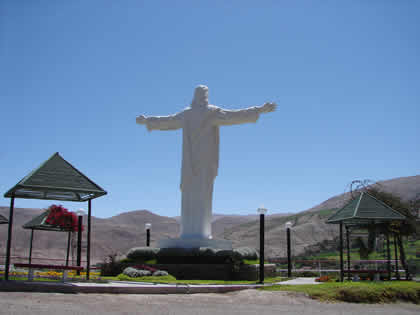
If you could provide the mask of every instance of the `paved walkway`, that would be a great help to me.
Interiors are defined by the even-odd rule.
[[[0,291],[7,292],[45,292],[68,293],[98,293],[131,294],[181,294],[204,293],[223,293],[251,289],[255,289],[264,286],[270,286],[274,284],[244,284],[222,285],[199,285],[177,284],[158,284],[142,282],[116,281],[111,281],[106,283],[66,282],[48,282],[26,281],[0,281]],[[275,284],[289,285],[310,284],[320,284],[315,282],[315,278],[298,278],[278,283]]]
[[[290,280],[282,282],[277,283],[277,284],[286,285],[297,285],[314,284],[321,284],[320,282],[316,282],[315,279],[317,278],[313,277],[314,278],[306,277],[300,277],[302,278],[297,278]]]

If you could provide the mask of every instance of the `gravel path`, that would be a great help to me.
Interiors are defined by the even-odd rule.
[[[263,315],[268,314],[320,314],[324,315],[349,314],[407,315],[420,313],[420,306],[412,304],[398,304],[376,305],[342,303],[332,304],[322,303],[308,298],[301,294],[285,292],[275,292],[252,290],[241,291],[223,294],[161,295],[91,294],[26,293],[10,293],[0,292],[0,314],[30,314],[35,315],[39,314],[48,315],[75,314],[150,314],[157,315],[161,314],[204,315],[240,314],[244,315],[253,314]]]

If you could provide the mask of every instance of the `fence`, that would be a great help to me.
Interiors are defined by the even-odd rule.
[[[320,259],[316,260],[302,259],[292,260],[292,272],[294,273],[307,274],[312,273],[320,276],[329,273],[336,273],[340,272],[340,264],[339,260],[329,259]],[[351,260],[349,267],[346,260],[344,262],[344,269],[376,270],[387,270],[387,260]],[[277,272],[282,273],[287,273],[287,259],[281,258],[268,259],[268,262],[277,264]],[[420,273],[420,259],[409,260],[410,272],[412,275]],[[398,272],[402,275],[406,273],[399,261],[398,263]],[[396,272],[396,264],[395,260],[391,260],[391,268],[392,272]]]

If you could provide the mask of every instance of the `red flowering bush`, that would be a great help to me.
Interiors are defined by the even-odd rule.
[[[323,276],[322,276],[318,278],[315,279],[316,282],[329,282],[331,279],[329,276],[325,275]]]
[[[49,213],[47,218],[45,222],[48,224],[55,226],[58,226],[64,229],[72,231],[78,231],[78,219],[75,213],[69,211],[61,205],[52,205],[48,208],[49,212]]]

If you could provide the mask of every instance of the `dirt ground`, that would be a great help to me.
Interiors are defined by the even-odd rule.
[[[259,315],[268,314],[320,314],[324,315],[349,314],[372,314],[391,315],[420,314],[420,306],[405,303],[378,305],[339,303],[334,304],[328,303],[322,303],[308,298],[302,294],[283,292],[274,292],[251,290],[222,294],[162,295],[96,294],[67,294],[45,293],[10,293],[0,292],[0,314],[37,314],[50,315],[73,314],[93,314],[93,312],[100,314],[180,314],[184,315],[201,314],[205,315],[232,314],[255,314]]]

